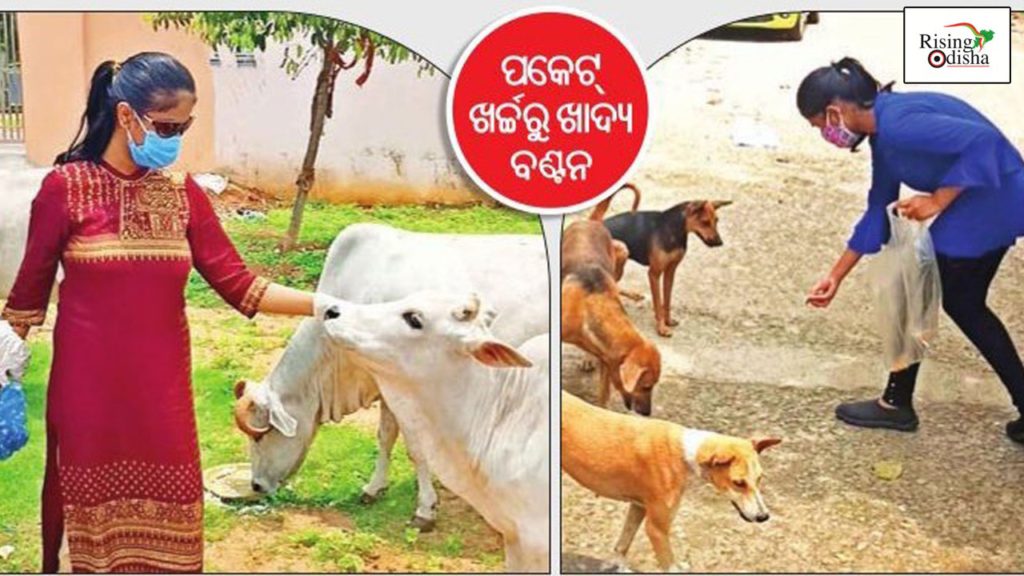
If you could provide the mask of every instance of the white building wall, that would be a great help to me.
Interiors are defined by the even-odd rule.
[[[410,62],[391,66],[378,58],[367,82],[361,88],[354,85],[362,66],[340,72],[334,94],[334,115],[327,122],[317,162],[317,180],[312,197],[364,203],[463,203],[484,200],[460,170],[445,136],[444,102],[447,78],[438,72],[417,74],[418,64]],[[255,53],[255,66],[240,66],[235,56],[223,48],[219,52],[220,64],[213,67],[215,102],[215,142],[219,170],[235,180],[283,196],[291,195],[307,144],[311,102],[320,61],[312,61],[297,78],[292,79],[280,65],[284,55],[284,45],[270,45],[265,52]]]
[[[43,179],[51,168],[32,168],[24,159],[24,152],[22,146],[9,145],[0,145],[0,298],[5,298],[13,284],[25,250],[31,203],[37,194]]]

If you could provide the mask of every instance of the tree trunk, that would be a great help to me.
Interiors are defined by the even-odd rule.
[[[336,78],[334,48],[333,43],[323,47],[322,67],[318,75],[316,87],[311,109],[310,131],[302,167],[296,182],[297,188],[289,227],[287,233],[280,246],[282,251],[292,250],[296,245],[309,192],[315,181],[315,165],[332,94],[331,88]]]

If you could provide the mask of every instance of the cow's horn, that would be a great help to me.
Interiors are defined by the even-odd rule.
[[[458,312],[455,315],[456,319],[460,321],[471,321],[475,319],[479,311],[480,305],[480,300],[478,295],[475,293],[471,295],[469,303]]]
[[[244,433],[256,441],[271,430],[269,426],[262,428],[253,427],[249,422],[249,412],[254,400],[247,394],[243,394],[238,399],[235,404],[234,414],[237,427]]]

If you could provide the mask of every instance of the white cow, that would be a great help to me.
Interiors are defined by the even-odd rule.
[[[473,506],[504,537],[507,572],[548,571],[549,556],[549,409],[548,334],[540,335],[529,340],[517,350],[495,338],[487,326],[486,309],[476,294],[424,291],[394,302],[379,304],[358,304],[337,300],[325,311],[325,327],[329,335],[355,363],[376,376],[381,393],[407,435],[415,437],[428,464],[443,484]]]
[[[460,235],[412,233],[374,224],[355,224],[342,231],[332,244],[316,291],[353,302],[370,303],[396,300],[424,287],[470,289],[485,295],[501,312],[491,319],[493,333],[515,345],[534,335],[548,331],[548,287],[545,249],[541,236],[511,235]],[[263,382],[237,385],[236,420],[240,428],[254,439],[250,442],[254,490],[272,494],[280,484],[299,469],[321,423],[339,421],[346,415],[370,405],[379,395],[377,383],[366,371],[352,365],[327,343],[321,322],[309,319],[303,321],[290,341],[283,356]],[[377,435],[379,450],[373,477],[363,488],[364,501],[374,501],[387,486],[390,455],[400,427],[383,401]],[[406,443],[416,467],[419,494],[413,524],[426,531],[433,526],[437,500],[429,471],[418,454],[416,437],[405,433]]]

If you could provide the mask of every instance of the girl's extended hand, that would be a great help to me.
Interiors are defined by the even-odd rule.
[[[897,202],[897,210],[902,217],[917,221],[921,221],[928,220],[942,211],[944,207],[934,196],[918,195]]]
[[[815,283],[806,298],[806,303],[813,307],[822,308],[828,307],[836,295],[840,282],[830,275]]]

